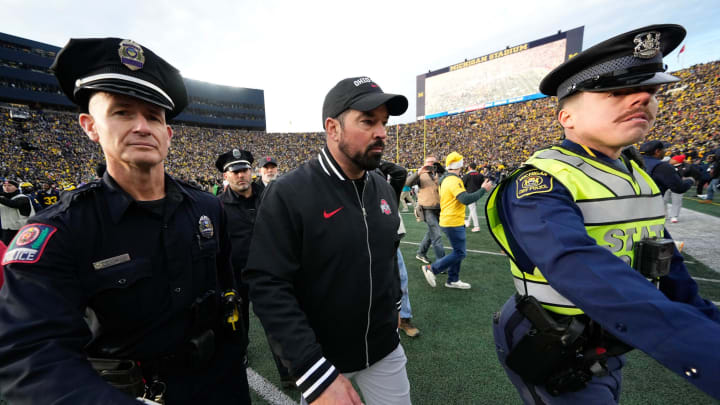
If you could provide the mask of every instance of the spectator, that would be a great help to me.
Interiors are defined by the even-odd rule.
[[[480,189],[484,180],[484,176],[477,172],[477,165],[473,163],[468,164],[469,170],[463,177],[463,183],[468,193],[473,193],[479,189]],[[477,212],[477,203],[474,202],[467,205],[469,215],[465,221],[465,227],[469,227],[472,223],[473,227],[471,232],[477,232],[480,230]]]
[[[459,279],[461,261],[466,257],[466,235],[464,223],[466,205],[473,203],[482,197],[486,191],[490,191],[493,185],[488,178],[482,183],[481,188],[472,193],[467,192],[459,175],[463,166],[463,157],[456,152],[451,152],[446,159],[447,172],[440,180],[440,203],[441,207],[439,223],[451,244],[452,252],[431,265],[422,266],[423,273],[427,281],[432,287],[436,286],[436,274],[447,271],[448,277],[444,287],[460,289],[470,289],[471,285]]]
[[[676,199],[670,214],[671,222],[675,223],[678,222],[678,217],[681,205],[677,200],[682,198],[682,194],[691,188],[694,183],[693,179],[689,178],[683,179],[671,164],[662,160],[666,152],[664,143],[658,140],[654,140],[643,143],[640,148],[640,151],[643,156],[645,165],[645,170],[652,178],[658,186],[662,195],[669,191],[680,195]]]
[[[0,196],[0,223],[2,227],[2,241],[8,246],[20,228],[25,225],[29,217],[35,214],[33,206],[29,197],[20,193],[17,181],[6,179],[3,183],[3,192]]]
[[[408,177],[406,181],[406,185],[411,186],[417,185],[419,188],[416,212],[419,212],[419,218],[427,224],[428,229],[418,247],[416,258],[423,263],[430,264],[430,261],[426,254],[432,245],[436,261],[445,256],[444,248],[442,242],[442,236],[439,223],[440,207],[440,200],[438,183],[439,178],[442,173],[438,173],[437,159],[433,156],[426,156],[424,166],[418,169],[416,173]]]

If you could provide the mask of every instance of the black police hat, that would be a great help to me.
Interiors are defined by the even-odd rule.
[[[131,96],[162,107],[167,110],[166,116],[169,120],[179,114],[188,104],[187,92],[182,78],[178,70],[150,50],[131,40],[116,38],[89,38],[85,39],[71,39],[57,55],[51,69],[57,78],[61,88],[68,98],[81,107],[86,109],[91,91],[103,91]]]
[[[232,149],[234,150],[219,155],[215,163],[216,168],[221,172],[231,171],[235,171],[243,169],[250,168],[254,160],[251,152],[237,149]]]
[[[384,93],[381,88],[368,77],[355,77],[341,80],[326,95],[323,106],[323,128],[327,118],[335,118],[347,109],[353,109],[365,112],[370,111],[384,104],[387,106],[389,115],[401,115],[408,109],[408,101],[406,97],[402,95]]]
[[[540,91],[547,96],[557,96],[558,100],[580,91],[603,91],[664,84],[679,81],[679,79],[665,72],[666,68],[662,60],[663,56],[668,54],[680,44],[686,35],[685,29],[681,25],[663,24],[643,27],[617,36],[602,42],[578,54],[553,70],[540,82]]]

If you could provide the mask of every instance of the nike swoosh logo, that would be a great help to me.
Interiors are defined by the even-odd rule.
[[[342,209],[343,208],[341,205],[341,207],[329,213],[325,211],[323,211],[323,215],[325,219],[328,219],[334,215]]]

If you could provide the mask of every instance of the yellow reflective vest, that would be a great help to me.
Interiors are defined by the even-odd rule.
[[[573,152],[557,145],[537,152],[519,169],[493,190],[486,204],[487,217],[491,233],[510,259],[510,265],[516,289],[520,295],[533,295],[547,309],[553,312],[566,315],[580,315],[583,311],[549,285],[539,268],[520,270],[517,265],[497,209],[502,191],[507,183],[520,173],[535,168],[548,173],[555,181],[559,181],[570,193],[582,214],[586,231],[600,246],[604,246],[616,256],[632,267],[634,258],[633,243],[649,237],[662,238],[664,233],[665,209],[659,189],[652,179],[635,162],[631,162],[632,176],[602,162]]]

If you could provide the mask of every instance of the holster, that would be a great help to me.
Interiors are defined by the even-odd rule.
[[[544,385],[548,381],[548,377],[568,367],[584,342],[583,335],[585,324],[572,316],[561,322],[556,322],[533,296],[524,296],[519,298],[516,307],[531,323],[532,327],[522,339],[509,353],[506,360],[508,367],[529,383],[536,385]]]
[[[125,360],[98,358],[88,358],[92,366],[105,381],[115,388],[129,395],[134,398],[143,396],[145,392],[145,386],[141,369],[133,360]]]
[[[517,296],[516,308],[530,321],[532,327],[522,339],[509,353],[506,360],[507,366],[528,383],[545,387],[550,394],[556,396],[563,393],[581,390],[595,376],[607,375],[606,361],[608,357],[621,355],[633,349],[607,332],[602,327],[585,316],[554,316],[548,311],[532,296]]]

